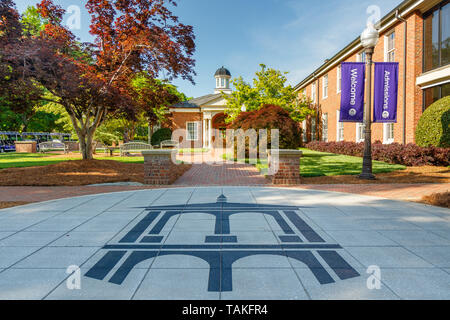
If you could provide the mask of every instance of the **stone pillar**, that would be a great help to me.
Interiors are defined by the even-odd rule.
[[[276,171],[271,175],[272,183],[278,185],[295,185],[300,184],[300,159],[302,155],[302,151],[298,150],[291,150],[282,149],[278,150],[268,150],[269,159],[268,160],[269,166]],[[278,170],[276,170],[277,164],[278,166]]]
[[[19,153],[37,153],[37,142],[35,141],[16,141],[15,144],[16,152]]]
[[[154,185],[170,185],[176,180],[177,176],[176,164],[172,162],[172,152],[177,152],[176,148],[172,150],[166,150],[156,149],[154,150],[142,151],[144,158],[144,180],[145,184]]]

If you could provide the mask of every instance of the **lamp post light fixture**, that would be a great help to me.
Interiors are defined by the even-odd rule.
[[[379,39],[379,34],[373,24],[369,23],[361,35],[361,42],[366,54],[366,68],[367,72],[366,87],[366,102],[364,106],[364,123],[365,127],[364,134],[365,135],[362,173],[359,175],[359,179],[370,180],[376,179],[372,172],[372,163],[371,140],[371,130],[372,118],[371,120],[372,98],[371,90],[372,82],[372,66],[373,62],[372,59],[375,47]]]

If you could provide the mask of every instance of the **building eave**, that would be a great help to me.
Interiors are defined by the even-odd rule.
[[[328,60],[298,84],[294,86],[294,90],[298,91],[309,85],[313,81],[327,73],[331,69],[356,52],[362,50],[363,48],[360,41],[359,35],[358,37],[341,50],[330,59]],[[405,0],[386,15],[380,20],[380,33],[382,33],[400,21],[396,19],[396,11],[403,17],[419,7],[420,5],[424,4],[425,0]]]

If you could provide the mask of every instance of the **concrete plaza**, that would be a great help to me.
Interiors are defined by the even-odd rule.
[[[259,187],[215,187],[211,186],[130,191],[93,195],[57,200],[0,210],[0,299],[450,299],[450,210],[418,204],[360,195],[312,190]],[[80,267],[79,288],[78,281],[76,267]]]

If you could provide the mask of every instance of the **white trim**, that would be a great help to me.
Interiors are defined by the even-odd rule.
[[[439,86],[445,84],[450,83],[450,79],[442,82],[440,82],[433,84],[422,87],[420,88],[423,90],[437,86]]]
[[[416,85],[421,86],[422,90],[423,89],[445,83],[450,81],[450,65],[435,70],[429,71],[421,75],[416,78]]]
[[[396,49],[396,34],[395,30],[393,30],[391,31],[385,35],[384,36],[384,62],[393,62],[395,61]],[[394,61],[389,61],[389,52],[390,54],[389,47],[389,38],[393,33],[394,35],[394,46],[391,52],[393,51],[394,53]]]
[[[322,140],[326,142],[330,141],[329,140],[329,136],[328,131],[329,133],[329,128],[328,113],[323,113],[322,116]],[[325,119],[326,121],[326,139],[325,136]]]
[[[307,142],[307,121],[305,120],[303,120],[302,125],[302,140],[303,142]]]
[[[391,132],[388,132],[388,126],[390,125],[394,126],[394,123],[383,123],[383,144],[390,144],[394,142],[394,137],[390,138],[388,138],[388,134]]]
[[[323,76],[322,81],[322,99],[327,99],[328,97],[329,82],[329,78],[328,74],[327,74]],[[325,84],[326,82],[326,87],[325,88]],[[326,81],[325,80],[326,78]]]
[[[315,103],[317,102],[317,85],[315,81],[313,84],[312,82],[311,89],[311,98],[314,104]]]
[[[336,110],[336,140],[337,142],[342,141],[344,141],[345,137],[344,135],[344,131],[345,127],[344,128],[344,123],[339,121],[340,115],[340,110]],[[341,140],[340,133],[340,128],[342,126],[342,138]]]
[[[356,139],[356,143],[364,142],[365,139],[364,135],[364,131],[361,132],[361,129],[364,128],[364,123],[356,123],[356,136],[355,134]]]
[[[342,75],[342,70],[341,65],[338,65],[337,70],[337,84],[336,82],[337,93],[338,95],[341,91],[341,87]]]
[[[177,112],[184,113],[182,112],[191,113],[201,113],[201,112],[200,108],[171,108],[170,107],[169,112]]]
[[[188,141],[198,141],[199,139],[199,130],[198,132],[199,122],[197,121],[190,121],[186,122],[186,134],[187,132],[186,139]],[[189,124],[195,124],[195,128],[194,133],[195,131],[195,136],[192,138],[191,138],[189,130]]]

